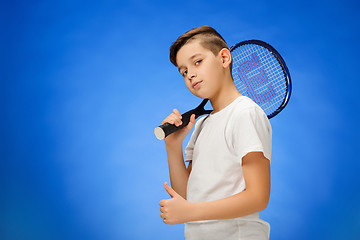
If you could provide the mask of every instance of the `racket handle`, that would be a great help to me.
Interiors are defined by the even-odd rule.
[[[164,124],[155,128],[154,133],[156,137],[160,140],[162,140],[172,133],[178,130],[183,128],[183,127],[187,126],[190,121],[190,118],[192,114],[195,114],[196,119],[197,117],[197,111],[194,109],[182,114],[182,124],[178,126],[172,125],[174,124],[166,123]]]

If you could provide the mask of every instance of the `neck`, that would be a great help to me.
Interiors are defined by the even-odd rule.
[[[213,113],[219,112],[220,111],[226,107],[236,99],[237,97],[242,96],[238,91],[235,86],[233,82],[231,82],[231,83],[224,87],[218,94],[210,99],[211,104],[213,108]]]

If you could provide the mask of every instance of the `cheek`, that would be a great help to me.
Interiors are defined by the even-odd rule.
[[[190,85],[189,81],[185,79],[184,82],[186,86],[186,87],[190,89]]]
[[[185,80],[185,84],[189,91],[193,93],[194,93],[192,87],[191,83],[187,80]]]

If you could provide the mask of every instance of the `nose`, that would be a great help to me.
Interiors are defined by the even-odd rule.
[[[195,72],[191,71],[193,72],[188,72],[188,76],[189,80],[191,80],[197,76]]]

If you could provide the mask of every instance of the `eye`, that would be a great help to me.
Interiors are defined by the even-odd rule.
[[[185,77],[188,71],[186,70],[181,74],[184,78]]]
[[[195,65],[199,65],[202,61],[203,60],[197,60],[195,63]]]

